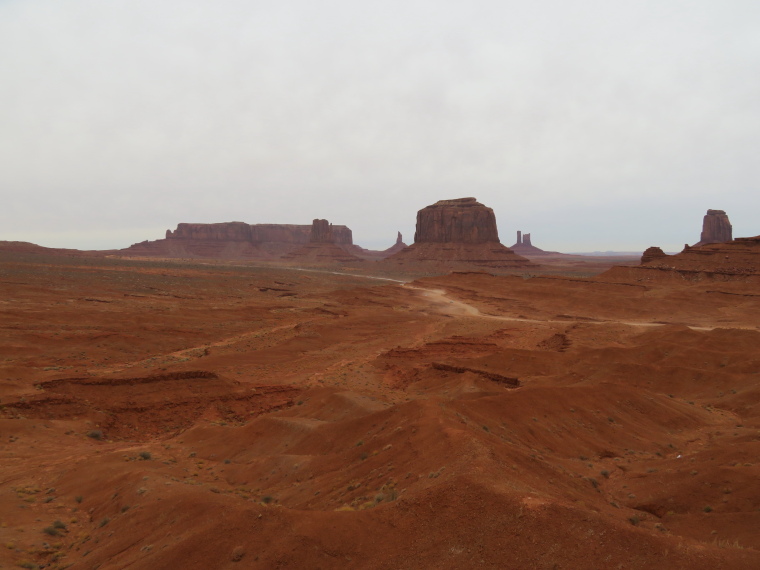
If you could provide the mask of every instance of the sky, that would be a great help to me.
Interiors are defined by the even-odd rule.
[[[180,222],[310,223],[315,217],[350,226],[357,244],[378,250],[391,246],[398,230],[412,244],[417,210],[442,199],[472,196],[495,211],[502,244],[514,244],[516,230],[531,233],[534,246],[557,251],[640,251],[653,244],[673,252],[697,241],[706,209],[726,209],[737,237],[760,235],[760,3],[755,0],[459,0],[214,0],[0,0],[0,240],[27,241],[50,247],[109,249],[160,238]]]

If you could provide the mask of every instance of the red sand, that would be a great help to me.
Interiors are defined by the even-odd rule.
[[[626,282],[623,275],[587,280],[558,277],[523,278],[472,273],[426,278],[409,285],[318,272],[2,253],[0,261],[0,442],[0,567],[95,568],[756,568],[760,566],[760,384],[760,306],[755,285],[744,282]]]

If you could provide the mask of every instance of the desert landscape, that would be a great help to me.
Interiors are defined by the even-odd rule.
[[[492,211],[472,198],[442,200],[419,211],[414,244],[397,243],[386,252],[369,252],[352,243],[350,229],[317,219],[311,226],[181,225],[164,239],[109,252],[76,252],[5,242],[0,249],[0,441],[0,568],[379,568],[757,568],[760,564],[760,330],[760,237],[732,239],[724,211],[708,210],[700,243],[673,256],[651,247],[641,259],[583,257],[543,251],[518,237],[524,256],[501,244]]]

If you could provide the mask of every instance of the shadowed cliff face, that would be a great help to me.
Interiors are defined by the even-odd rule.
[[[481,204],[475,198],[469,197],[460,199],[442,200],[419,211],[417,215],[417,226],[414,242],[419,243],[427,242],[438,243],[474,243],[499,242],[495,216],[493,210]]]

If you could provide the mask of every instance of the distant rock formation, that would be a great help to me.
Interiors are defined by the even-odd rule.
[[[659,247],[654,246],[647,248],[642,255],[641,259],[641,263],[643,264],[663,257],[667,257],[667,254]]]
[[[365,261],[337,243],[332,224],[324,219],[314,219],[311,228],[309,242],[299,248],[284,255],[282,259],[286,261],[293,261],[301,263],[318,264],[327,264],[360,262]]]
[[[229,259],[242,258],[274,259],[299,248],[310,241],[312,233],[312,225],[274,224],[257,224],[253,225],[238,221],[219,223],[179,223],[175,231],[167,230],[165,240],[145,241],[131,246],[118,252],[125,255],[188,258],[203,257]],[[344,226],[332,226],[328,225],[331,231],[333,243],[345,248],[354,248],[351,228]]]
[[[703,219],[703,225],[700,240],[695,246],[700,246],[713,243],[724,243],[732,241],[732,226],[725,211],[708,209],[706,214]]]
[[[396,243],[386,250],[367,250],[355,245],[349,251],[363,258],[370,260],[382,260],[408,247],[403,241],[402,234],[398,231]]]
[[[517,231],[517,240],[515,244],[509,247],[511,250],[520,255],[529,257],[531,256],[554,255],[564,255],[557,252],[549,252],[536,247],[531,244],[531,234],[527,233],[523,234],[521,231]]]
[[[333,235],[332,225],[325,219],[315,219],[312,224],[309,242],[312,243],[327,243],[331,244],[335,242]]]
[[[439,201],[418,211],[414,244],[401,250],[385,260],[389,263],[407,265],[424,263],[447,267],[464,266],[473,266],[506,269],[519,269],[535,267],[529,260],[516,254],[500,243],[493,210],[480,203],[473,197]]]
[[[166,230],[166,239],[180,239],[226,241],[245,241],[257,243],[282,243],[301,244],[309,242],[311,234],[312,225],[274,224],[257,224],[253,225],[242,222],[206,223],[180,223],[175,231]],[[347,226],[332,226],[335,243],[353,245],[352,232]]]
[[[401,232],[399,230],[395,244],[389,248],[381,252],[385,258],[386,257],[398,252],[409,246],[403,242],[403,241]]]
[[[707,280],[760,282],[760,236],[735,239],[729,242],[708,244],[700,247],[687,247],[680,253],[673,255],[667,255],[658,247],[649,247],[642,257],[642,264],[634,267],[615,267],[594,279],[608,281],[648,281],[675,280],[679,282],[690,281],[697,282]]]

